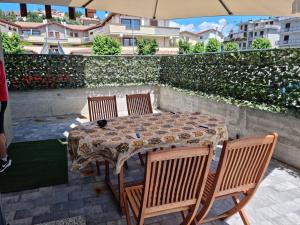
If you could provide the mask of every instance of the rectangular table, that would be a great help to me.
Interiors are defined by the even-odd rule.
[[[219,142],[223,141],[228,139],[228,134],[224,119],[200,113],[175,113],[165,112],[156,114],[138,115],[120,117],[107,120],[107,126],[104,128],[99,128],[96,122],[91,122],[80,125],[70,131],[68,141],[68,147],[72,162],[72,168],[80,171],[87,167],[91,162],[105,160],[106,170],[106,182],[116,198],[120,200],[120,208],[123,212],[123,204],[122,193],[126,184],[124,183],[123,164],[132,156],[139,153],[143,153],[156,148],[176,146],[205,146],[210,145],[215,148]],[[110,179],[109,168],[109,164],[112,165],[114,174],[118,176],[118,195],[114,190]]]

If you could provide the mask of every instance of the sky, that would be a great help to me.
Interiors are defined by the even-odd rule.
[[[204,30],[213,28],[223,32],[224,36],[228,34],[230,30],[237,30],[236,24],[240,22],[244,21],[268,18],[267,16],[216,16],[212,17],[205,17],[193,18],[179,19],[171,20],[170,25],[174,27],[180,27],[181,31],[185,30],[194,32],[198,32]],[[0,9],[4,11],[19,11],[19,4],[11,3],[0,3]],[[36,10],[45,8],[41,5],[32,4],[28,4],[27,7],[28,11]],[[58,6],[54,6],[51,8],[61,11],[67,12],[67,7]],[[97,16],[102,20],[105,16],[105,11],[97,11]],[[78,7],[78,11],[84,12],[84,9],[79,9]]]

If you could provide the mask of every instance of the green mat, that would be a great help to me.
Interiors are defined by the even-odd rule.
[[[44,141],[40,141],[16,143],[11,144],[8,150],[9,155],[12,160],[12,165],[5,172],[0,174],[0,192],[4,193],[32,189],[40,187],[49,186],[67,183],[68,182],[67,151],[65,140],[46,140]]]

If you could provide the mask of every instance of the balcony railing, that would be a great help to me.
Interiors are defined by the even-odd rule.
[[[300,32],[300,26],[296,26],[298,27],[283,28],[280,30],[280,33],[291,32]]]
[[[144,26],[140,26],[140,28],[139,30],[135,30],[127,29],[126,26],[119,24],[109,24],[109,28],[105,31],[109,34],[115,34],[132,35],[148,36],[146,35],[155,36],[169,36],[178,37],[179,35],[179,28],[168,27],[164,27]]]
[[[276,44],[281,45],[294,44],[297,45],[295,44],[300,44],[300,40],[298,39],[292,39],[290,40],[283,40],[275,42]]]
[[[88,37],[45,37],[41,35],[20,35],[21,39],[32,43],[43,43],[47,41],[50,42],[56,42],[74,44],[83,44],[91,42],[91,39]]]

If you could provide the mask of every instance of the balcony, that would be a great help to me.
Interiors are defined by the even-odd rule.
[[[281,45],[299,45],[300,44],[300,40],[298,39],[291,39],[289,40],[281,40],[276,42],[276,44]]]
[[[133,35],[131,34],[138,36],[153,36],[170,37],[170,36],[174,37],[178,37],[179,35],[179,28],[165,27],[142,26],[140,26],[140,29],[130,29],[126,28],[126,26],[119,24],[107,24],[108,28],[103,32],[106,32],[112,35]]]
[[[72,44],[76,45],[90,43],[91,41],[89,37],[84,37],[80,38],[74,37],[66,37],[68,38],[60,37],[50,37],[46,38],[45,36],[39,35],[40,36],[34,35],[22,35],[20,36],[22,40],[27,41],[31,43],[37,43],[42,44],[47,41],[49,43],[56,43],[60,42],[61,43]]]
[[[296,32],[300,32],[300,26],[295,26],[297,27],[283,28],[279,31],[281,32],[279,33],[289,33]]]

